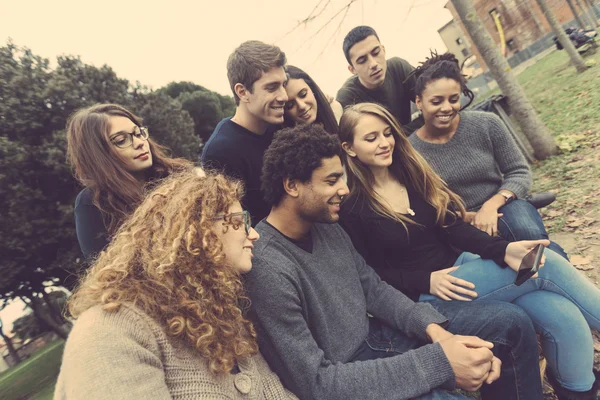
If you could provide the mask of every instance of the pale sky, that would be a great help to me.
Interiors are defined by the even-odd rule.
[[[5,42],[10,36],[16,45],[29,47],[35,53],[54,61],[58,54],[80,55],[84,62],[99,66],[107,63],[121,77],[157,88],[173,81],[189,80],[223,94],[231,95],[226,75],[226,61],[232,50],[245,40],[255,39],[279,45],[287,54],[289,63],[306,70],[324,91],[334,95],[350,73],[341,48],[344,35],[356,25],[370,25],[377,31],[387,51],[387,56],[400,56],[415,65],[427,55],[429,49],[447,50],[436,30],[452,19],[449,11],[443,8],[447,0],[358,0],[353,4],[336,34],[341,14],[319,33],[314,34],[350,0],[330,0],[327,8],[319,18],[285,36],[319,4],[326,5],[327,0],[281,1],[265,0],[224,0],[196,1],[174,0],[167,2],[130,0],[91,2],[68,0],[40,1],[0,0],[0,38]]]
[[[342,49],[343,38],[349,30],[358,25],[370,25],[377,31],[389,57],[400,56],[415,65],[430,53],[428,49],[447,50],[436,30],[453,18],[444,6],[448,0],[359,0],[354,3],[340,26],[341,13],[328,26],[317,33],[350,0],[305,0],[301,1],[275,0],[171,0],[168,6],[166,1],[108,0],[89,2],[78,0],[0,0],[0,37],[4,46],[10,37],[16,45],[30,48],[33,53],[50,59],[53,66],[58,55],[79,55],[85,63],[101,66],[107,64],[122,78],[141,83],[157,89],[172,81],[191,81],[222,94],[231,95],[226,75],[226,61],[230,53],[243,41],[254,39],[276,44],[286,53],[289,63],[305,70],[327,94],[334,95],[350,75]],[[19,301],[1,314],[7,328],[22,314],[23,304]],[[318,5],[317,11],[328,3],[327,7],[318,18],[286,35]]]

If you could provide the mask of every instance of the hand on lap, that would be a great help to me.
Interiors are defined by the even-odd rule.
[[[451,273],[460,267],[458,266],[448,268],[437,271],[431,273],[430,280],[430,294],[434,295],[444,300],[449,301],[454,300],[469,301],[477,297],[477,293],[471,289],[475,288],[474,284],[465,280],[450,275],[450,271]]]

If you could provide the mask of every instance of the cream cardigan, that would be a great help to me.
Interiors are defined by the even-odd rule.
[[[272,372],[260,354],[238,362],[240,373],[217,376],[210,373],[207,361],[186,343],[167,336],[155,320],[132,306],[123,306],[116,312],[109,313],[96,306],[84,312],[76,322],[65,346],[62,365],[55,392],[55,399],[83,399],[87,400],[114,399],[268,399],[297,399],[294,395],[284,389],[276,374]]]

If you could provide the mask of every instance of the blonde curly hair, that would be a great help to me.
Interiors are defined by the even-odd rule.
[[[227,265],[222,242],[216,234],[214,216],[226,213],[235,202],[239,202],[243,194],[243,184],[209,172],[206,177],[199,177],[194,171],[171,175],[151,192],[133,214],[119,229],[106,251],[102,252],[69,301],[69,311],[76,318],[89,308],[100,304],[106,312],[116,312],[123,303],[130,303],[157,320],[170,336],[184,339],[208,360],[210,369],[214,374],[230,372],[237,360],[257,353],[256,333],[252,325],[243,315],[243,310],[249,306],[249,300],[244,294],[239,273]]]

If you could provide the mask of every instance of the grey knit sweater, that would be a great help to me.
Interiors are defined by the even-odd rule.
[[[494,113],[475,111],[463,111],[457,130],[453,137],[445,144],[436,144],[423,141],[414,132],[409,138],[410,143],[429,163],[440,176],[446,181],[450,188],[464,200],[468,210],[478,209],[485,202],[500,190],[505,189],[515,193],[518,198],[523,198],[529,191],[532,181],[531,171],[524,157],[502,121]]]
[[[273,373],[260,355],[238,361],[240,373],[216,376],[210,373],[207,361],[189,345],[169,337],[155,321],[137,309],[129,306],[123,306],[116,312],[107,313],[97,306],[85,311],[76,322],[66,344],[60,373],[55,391],[55,400],[92,400],[115,399],[125,400],[170,399],[192,400],[237,399],[287,400],[297,398],[284,389],[278,377]]]
[[[453,388],[455,375],[439,343],[429,344],[403,354],[388,358],[366,361],[348,362],[368,334],[368,312],[411,337],[427,342],[425,328],[432,323],[441,323],[447,320],[427,303],[415,303],[380,279],[356,251],[344,230],[337,224],[315,224],[311,230],[313,245],[312,254],[304,251],[263,221],[255,227],[262,237],[255,245],[252,271],[247,276],[246,285],[252,301],[253,312],[262,354],[282,380],[285,386],[302,399],[326,400],[377,399],[409,399],[428,392],[437,387]]]

